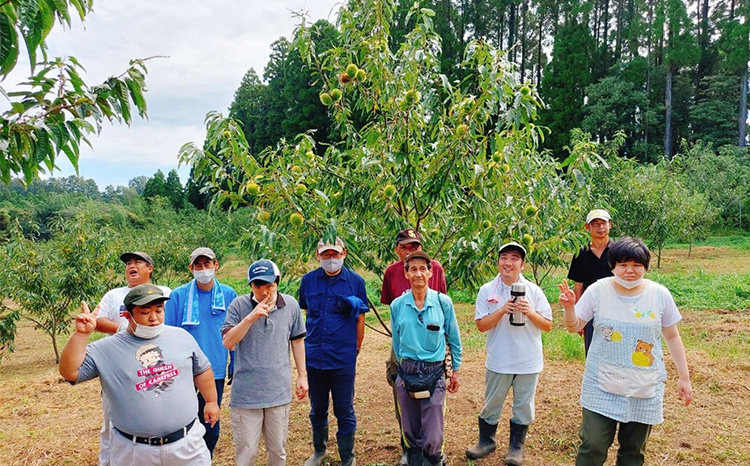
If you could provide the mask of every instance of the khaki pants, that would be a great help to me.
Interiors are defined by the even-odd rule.
[[[158,446],[139,444],[127,439],[113,429],[111,433],[110,444],[110,465],[115,466],[160,466],[166,464],[173,466],[211,466],[211,457],[203,438],[205,431],[203,425],[196,421],[188,432],[186,436],[175,443]]]
[[[290,404],[275,407],[260,409],[231,408],[231,420],[236,452],[236,466],[255,466],[261,432],[264,436],[268,455],[267,466],[284,466],[286,459],[286,452],[285,448],[288,431]]]

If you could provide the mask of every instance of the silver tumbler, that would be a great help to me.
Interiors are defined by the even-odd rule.
[[[513,302],[517,301],[521,297],[525,297],[526,291],[525,284],[521,282],[517,282],[512,284],[511,289],[511,299]],[[510,313],[509,318],[510,324],[516,326],[521,326],[525,325],[526,321],[526,315],[519,311],[517,312]]]

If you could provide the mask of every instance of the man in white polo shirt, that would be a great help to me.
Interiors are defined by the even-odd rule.
[[[529,424],[535,419],[534,398],[539,375],[543,368],[543,357],[541,332],[551,330],[552,315],[550,306],[541,288],[521,276],[527,251],[520,243],[508,242],[499,249],[498,274],[494,280],[482,286],[477,296],[475,318],[477,328],[482,332],[487,332],[486,390],[484,407],[479,416],[479,439],[477,444],[465,452],[469,459],[478,459],[490,454],[496,449],[495,435],[503,404],[510,388],[513,387],[513,405],[510,423],[510,435],[509,450],[505,460],[506,465],[521,465],[525,438]],[[516,295],[520,294],[520,289],[525,287],[525,296],[511,296],[511,290],[516,284]],[[519,316],[512,320],[513,315]]]

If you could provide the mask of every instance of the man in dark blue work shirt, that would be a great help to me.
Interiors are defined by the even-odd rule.
[[[314,453],[303,465],[308,466],[318,466],[322,464],[325,454],[328,435],[328,408],[329,392],[333,402],[333,410],[338,422],[337,441],[342,466],[354,466],[354,445],[356,422],[353,404],[357,354],[361,346],[364,335],[364,314],[369,309],[363,277],[342,265],[347,253],[342,240],[338,237],[332,242],[321,239],[317,246],[316,257],[320,263],[320,267],[304,275],[300,282],[299,301],[300,307],[307,310],[305,349],[311,407],[310,415]]]

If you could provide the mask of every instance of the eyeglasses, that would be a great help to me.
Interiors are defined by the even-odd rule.
[[[333,251],[323,251],[325,252],[319,254],[322,259],[332,259],[330,258],[338,259],[342,257],[342,253],[341,252]]]

